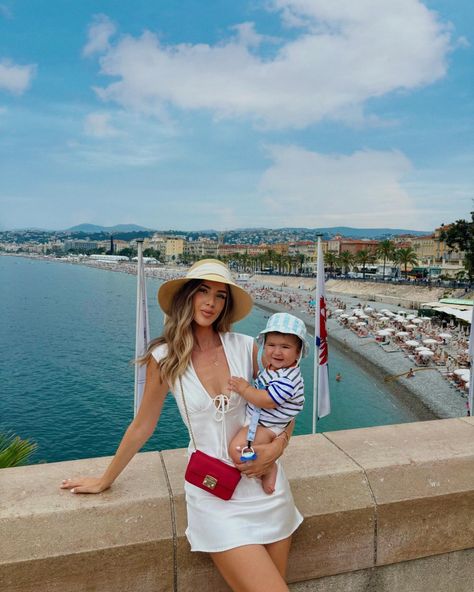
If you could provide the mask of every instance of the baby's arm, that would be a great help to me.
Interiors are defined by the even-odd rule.
[[[229,381],[229,386],[231,390],[236,392],[240,395],[247,401],[258,407],[273,409],[277,407],[277,405],[267,391],[262,389],[257,389],[250,385],[245,379],[237,377],[231,377]]]

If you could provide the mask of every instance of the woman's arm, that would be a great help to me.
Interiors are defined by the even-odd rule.
[[[244,474],[249,477],[261,477],[278,458],[281,457],[289,441],[294,429],[294,420],[292,420],[281,434],[274,439],[271,443],[258,445],[253,446],[257,456],[256,460],[236,464],[236,467]]]
[[[153,433],[159,418],[166,395],[169,389],[167,383],[161,381],[158,363],[152,357],[147,364],[146,380],[144,394],[138,413],[127,429],[111,462],[102,476],[98,477],[81,477],[73,479],[64,480],[60,487],[64,489],[68,489],[73,493],[99,493],[109,488],[133,457],[143,446]]]

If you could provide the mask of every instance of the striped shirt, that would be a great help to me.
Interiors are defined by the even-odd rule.
[[[274,370],[265,369],[259,372],[256,381],[256,388],[267,391],[269,395],[278,406],[272,409],[262,407],[259,421],[259,425],[266,427],[279,427],[283,428],[302,410],[304,403],[304,383],[299,366]],[[254,405],[248,402],[246,411],[248,420],[250,419],[254,409]]]

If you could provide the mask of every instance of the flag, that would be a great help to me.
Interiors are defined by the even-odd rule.
[[[324,417],[330,413],[330,401],[328,367],[328,351],[326,321],[325,277],[324,266],[324,260],[322,250],[321,239],[318,237],[317,260],[317,277],[316,296],[315,319],[315,359],[314,366],[315,370],[313,394],[313,434],[316,430],[316,413],[318,418]]]
[[[136,320],[136,335],[135,358],[141,357],[146,351],[149,340],[148,309],[147,305],[146,282],[144,271],[143,257],[142,252],[142,241],[137,241],[138,249],[137,274],[137,297]],[[146,365],[141,365],[135,364],[134,412],[135,417],[142,401],[146,378]]]
[[[471,322],[469,342],[469,348],[470,374],[469,386],[468,401],[468,415],[473,416],[474,391],[473,378],[474,352],[474,304],[472,307]]]

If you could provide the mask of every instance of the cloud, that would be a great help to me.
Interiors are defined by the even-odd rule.
[[[415,201],[404,188],[402,183],[412,170],[411,162],[399,151],[384,151],[361,150],[349,155],[328,155],[309,151],[296,146],[269,146],[269,153],[274,163],[265,171],[260,181],[259,191],[264,203],[269,226],[276,226],[285,218],[285,225],[311,227],[341,225],[375,227],[398,226],[405,228],[414,228],[417,223],[425,226],[424,220],[418,215]]]
[[[36,66],[32,64],[28,65],[16,65],[8,60],[4,59],[0,61],[0,90],[5,90],[14,94],[19,95],[23,94],[27,90],[36,71]]]
[[[116,33],[116,25],[105,15],[99,14],[94,16],[94,22],[89,26],[88,33],[88,39],[87,43],[84,47],[82,53],[84,57],[89,57],[97,53],[100,53],[107,50],[110,46],[110,38]]]
[[[0,16],[4,17],[4,18],[9,20],[13,19],[13,14],[10,8],[6,5],[2,3],[1,5],[0,3]]]
[[[217,117],[248,118],[271,128],[302,128],[327,118],[348,121],[352,116],[360,120],[364,105],[368,100],[399,90],[408,90],[432,83],[444,76],[447,67],[446,59],[451,47],[451,34],[449,26],[441,22],[435,12],[430,11],[418,0],[285,0],[273,0],[269,6],[280,15],[282,26],[297,27],[289,37],[269,40],[257,33],[252,22],[235,25],[229,37],[213,45],[192,44],[164,45],[154,33],[146,31],[140,37],[126,36],[104,50],[100,59],[101,73],[118,79],[97,91],[102,99],[116,102],[125,107],[164,117],[171,107],[186,110],[208,110]]]
[[[86,134],[98,138],[106,138],[120,135],[120,133],[110,122],[111,114],[102,112],[97,112],[95,113],[91,113],[86,116],[84,123],[84,130]]]

